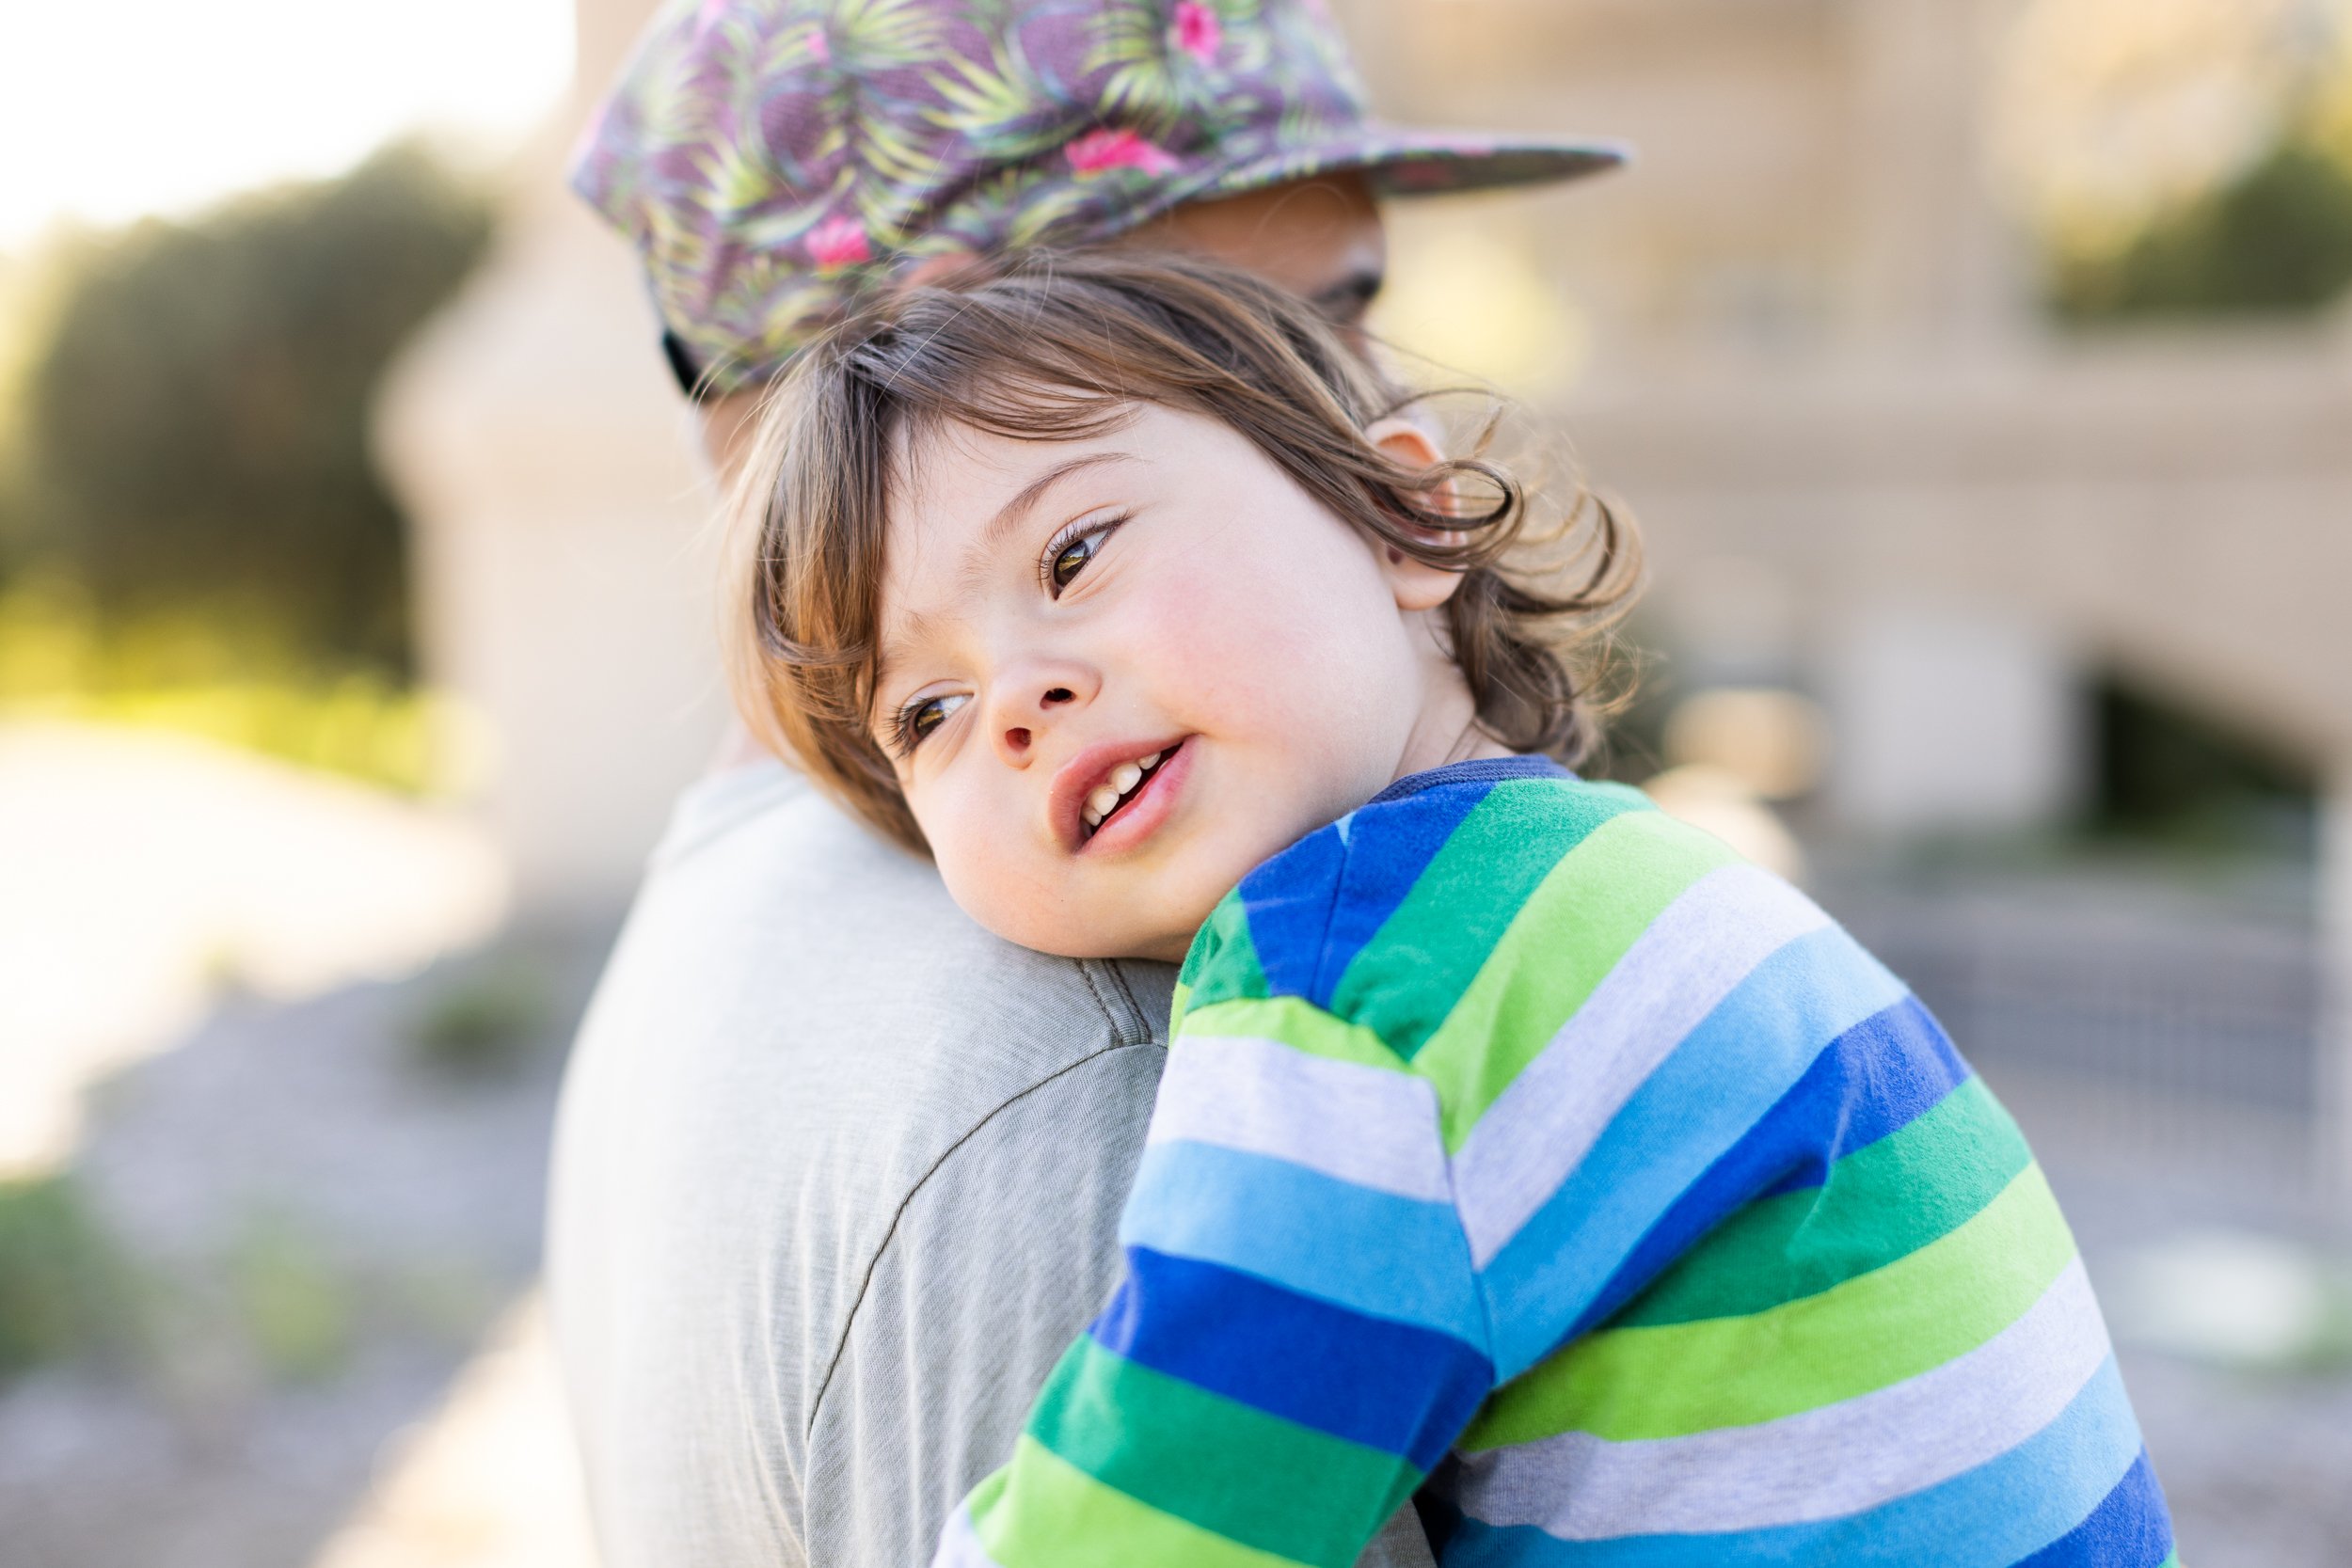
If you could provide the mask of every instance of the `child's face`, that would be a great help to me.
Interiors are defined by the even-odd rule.
[[[1369,540],[1307,495],[1244,436],[1211,418],[1143,404],[1121,429],[1072,442],[1019,441],[958,428],[919,443],[893,507],[881,620],[882,657],[873,721],[952,895],[978,921],[1013,941],[1059,955],[1179,958],[1216,902],[1262,859],[1360,804],[1397,777],[1456,755],[1472,721],[1469,695],[1429,624],[1456,579]],[[1372,433],[1408,464],[1434,458],[1420,433],[1395,420]]]

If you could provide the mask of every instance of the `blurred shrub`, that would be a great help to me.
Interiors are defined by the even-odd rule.
[[[193,222],[147,221],[110,238],[81,241],[52,264],[61,270],[45,338],[27,353],[18,437],[27,476],[11,503],[16,553],[57,565],[87,586],[110,620],[197,608],[233,640],[403,674],[409,659],[402,522],[368,455],[367,413],[373,388],[404,338],[462,279],[488,237],[486,204],[418,147],[402,145],[379,153],[345,178],[246,197]]]
[[[2053,304],[2061,318],[2088,324],[2163,316],[2298,311],[2326,306],[2352,285],[2352,170],[2326,150],[2291,138],[2240,176],[2165,214],[2117,254],[2060,259],[2055,270]]]
[[[506,1075],[516,1071],[553,1022],[554,1006],[548,977],[538,966],[513,955],[487,960],[459,974],[433,994],[413,1021],[411,1037],[418,1061],[429,1070],[452,1078],[480,1081]]]
[[[385,677],[363,673],[298,683],[245,682],[102,694],[58,703],[50,711],[74,718],[179,731],[411,794],[428,794],[444,783],[436,741],[442,725],[442,703],[413,689],[393,688]],[[44,712],[44,705],[24,705],[14,712]]]
[[[333,1376],[348,1363],[355,1340],[355,1302],[352,1289],[311,1236],[280,1215],[256,1216],[244,1229],[228,1258],[230,1280],[247,1338],[264,1368],[281,1379],[314,1382]]]
[[[136,1305],[133,1275],[67,1177],[52,1176],[0,1182],[0,1382],[37,1366],[85,1353],[120,1348],[131,1337]]]
[[[157,614],[126,626],[108,626],[80,586],[46,574],[0,592],[0,716],[81,720],[175,730],[412,794],[464,785],[465,735],[451,700],[399,684],[382,672],[338,670],[222,644],[199,613]]]

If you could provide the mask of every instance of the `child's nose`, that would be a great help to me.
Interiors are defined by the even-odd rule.
[[[1009,750],[1017,755],[1025,752],[1033,743],[1032,730],[1024,726],[1013,726],[1005,732],[1005,742]],[[1075,700],[1075,693],[1066,687],[1054,687],[1041,694],[1040,703],[1048,707]]]

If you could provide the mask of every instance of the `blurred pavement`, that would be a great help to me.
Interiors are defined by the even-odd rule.
[[[162,1046],[195,1022],[213,994],[228,987],[278,999],[314,993],[356,978],[408,973],[437,955],[479,943],[497,928],[506,907],[501,861],[481,833],[462,822],[366,788],[179,735],[89,725],[22,721],[0,724],[0,1175],[40,1168],[64,1158],[75,1138],[79,1090],[101,1074]]]

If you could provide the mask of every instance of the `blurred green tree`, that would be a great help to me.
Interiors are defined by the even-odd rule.
[[[2201,195],[2159,218],[2119,253],[2092,258],[2062,259],[2055,270],[2053,302],[2060,317],[2085,325],[2167,316],[2295,312],[2326,306],[2352,284],[2352,173],[2333,152],[2300,138],[2290,138],[2234,179]]]
[[[248,642],[326,663],[406,673],[410,662],[403,522],[368,452],[367,413],[374,384],[403,340],[457,285],[483,250],[490,229],[486,201],[420,146],[399,143],[340,179],[248,196],[191,222],[147,221],[105,241],[83,243],[24,381],[23,448],[32,496],[27,552],[83,581],[110,618],[198,611]]]

